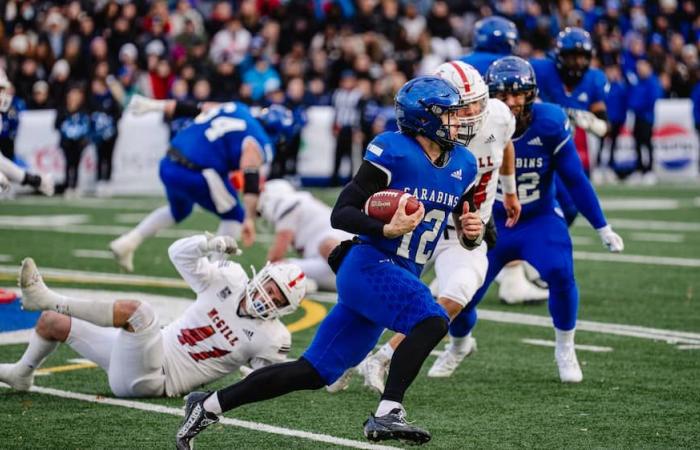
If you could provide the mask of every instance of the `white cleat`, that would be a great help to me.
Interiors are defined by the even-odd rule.
[[[451,376],[463,360],[477,351],[476,339],[470,336],[467,341],[466,350],[458,353],[452,350],[452,344],[448,343],[442,353],[433,364],[428,372],[428,377],[439,378],[446,378]]]
[[[330,385],[326,386],[326,391],[332,394],[345,390],[349,387],[350,380],[351,380],[354,369],[352,368],[345,371],[342,376]]]
[[[40,192],[46,196],[50,197],[54,195],[55,189],[55,183],[51,174],[41,174],[41,182],[38,188],[39,192]]]
[[[0,364],[0,381],[7,384],[14,389],[20,391],[26,391],[30,389],[33,384],[34,378],[34,372],[27,376],[18,376],[15,369],[16,364]]]
[[[555,359],[558,367],[560,379],[562,383],[579,383],[582,381],[583,377],[581,368],[577,359],[575,350],[572,346],[562,350],[555,350]]]
[[[45,284],[41,276],[33,259],[31,258],[25,258],[22,262],[19,279],[19,283],[22,293],[21,302],[23,310],[33,311],[50,309],[52,305],[56,304],[59,296],[50,290]]]
[[[527,279],[523,265],[519,265],[510,267],[505,267],[501,273],[501,279],[499,289],[499,297],[502,302],[509,305],[533,303],[540,303],[546,301],[549,297],[548,289],[544,289],[539,287]]]
[[[128,235],[124,235],[109,243],[109,247],[113,254],[117,262],[121,268],[128,272],[133,272],[134,268],[133,263],[133,259],[137,246],[129,239]]]
[[[385,379],[390,360],[385,362],[382,361],[374,355],[370,355],[361,362],[356,368],[357,372],[364,378],[364,386],[380,394],[383,394],[385,387]]]

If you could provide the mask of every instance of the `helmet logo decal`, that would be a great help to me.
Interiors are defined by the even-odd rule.
[[[305,275],[302,271],[297,277],[289,282],[288,285],[289,288],[293,288],[297,283],[303,279],[304,279]]]

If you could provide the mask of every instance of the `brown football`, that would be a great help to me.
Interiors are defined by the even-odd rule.
[[[409,215],[414,213],[420,208],[420,201],[415,197],[400,190],[394,189],[386,189],[375,193],[369,197],[365,204],[364,209],[364,213],[385,223],[389,223],[398,207],[399,201],[404,194],[409,196],[406,204],[405,211]]]

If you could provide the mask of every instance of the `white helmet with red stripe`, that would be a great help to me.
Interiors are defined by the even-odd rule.
[[[454,60],[442,64],[435,70],[435,75],[445,79],[458,90],[463,108],[459,116],[460,122],[457,141],[466,146],[480,130],[485,122],[488,112],[489,89],[479,73],[474,67],[459,60]]]
[[[247,287],[246,292],[247,299],[250,303],[247,311],[252,315],[261,319],[268,320],[292,313],[297,309],[306,292],[306,277],[300,267],[291,263],[272,263],[268,262],[261,271],[254,274]],[[286,304],[282,305],[271,296],[266,285],[272,280],[286,300]]]

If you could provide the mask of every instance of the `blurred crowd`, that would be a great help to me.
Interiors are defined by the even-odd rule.
[[[696,0],[561,0],[554,2],[530,0],[225,0],[106,0],[80,1],[0,0],[3,20],[0,29],[0,64],[14,85],[15,95],[29,109],[56,108],[64,119],[77,111],[102,113],[103,125],[117,118],[134,93],[158,99],[229,101],[233,99],[252,104],[284,103],[292,109],[314,105],[331,105],[337,107],[336,131],[353,137],[354,142],[366,141],[376,127],[390,122],[392,100],[396,91],[408,78],[429,73],[444,60],[457,58],[470,51],[474,24],[480,18],[498,13],[517,23],[521,37],[517,54],[526,57],[546,54],[559,31],[567,26],[578,26],[590,31],[597,49],[593,65],[604,68],[611,80],[636,76],[638,59],[648,60],[667,97],[691,97],[700,75],[700,7]],[[109,142],[115,134],[106,124],[100,142]]]

